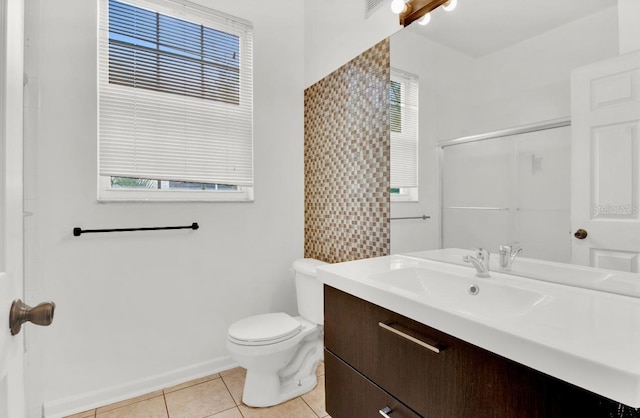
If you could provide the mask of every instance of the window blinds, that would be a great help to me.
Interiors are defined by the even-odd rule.
[[[253,186],[252,26],[229,16],[215,14],[196,5],[188,6],[164,0],[125,0],[101,0],[99,42],[99,172],[101,176],[127,177],[247,186]]]
[[[391,135],[391,188],[410,188],[418,186],[417,175],[418,109],[418,77],[392,68],[391,75],[390,101]]]

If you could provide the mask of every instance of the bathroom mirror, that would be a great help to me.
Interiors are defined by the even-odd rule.
[[[474,248],[483,247],[495,253],[500,245],[517,241],[524,250],[521,256],[561,262],[571,262],[572,231],[570,222],[571,106],[571,70],[619,55],[618,13],[617,2],[610,0],[517,1],[509,0],[460,0],[455,11],[436,10],[427,26],[412,25],[391,36],[391,67],[419,77],[419,183],[418,202],[392,202],[391,219],[427,215],[432,219],[391,220],[392,254],[446,247]]]

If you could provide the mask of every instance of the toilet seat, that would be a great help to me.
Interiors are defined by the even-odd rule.
[[[228,330],[228,337],[230,341],[236,344],[250,346],[258,346],[275,344],[289,339],[295,336],[301,332],[303,326],[299,321],[285,313],[271,313],[253,316],[238,321],[232,324]]]

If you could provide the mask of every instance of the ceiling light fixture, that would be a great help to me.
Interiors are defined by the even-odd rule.
[[[409,1],[410,0],[393,0],[391,4],[391,11],[396,14],[400,14],[405,11],[407,7],[405,3]]]
[[[450,11],[455,9],[457,5],[457,0],[392,0],[391,6],[391,10],[395,13],[399,15],[400,24],[405,27],[409,25],[414,21],[418,21],[422,25],[426,25],[431,19],[429,13],[441,6],[447,11]]]
[[[445,11],[452,11],[456,8],[457,4],[457,0],[448,0],[447,2],[442,5],[444,6],[442,6]]]
[[[430,22],[431,18],[431,13],[428,13],[424,15],[424,16],[417,20],[417,22],[418,24],[423,26],[428,24]]]

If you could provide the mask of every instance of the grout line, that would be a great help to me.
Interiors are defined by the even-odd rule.
[[[322,418],[308,402],[304,399],[303,395],[299,396],[299,397],[309,408],[318,418]]]
[[[167,415],[168,418],[171,418],[169,413],[168,408],[166,397],[163,389],[163,395],[162,395],[165,407],[165,408]]]
[[[239,407],[240,406],[236,401],[231,392],[231,391],[224,378],[225,377],[221,375],[221,379],[233,401],[234,401],[235,407],[243,418],[245,417],[242,411]],[[243,402],[241,401],[240,401],[241,403]]]
[[[239,406],[232,394],[230,389],[225,380],[221,376],[221,379],[226,389],[234,402],[237,408]],[[241,414],[242,416],[242,413]]]
[[[237,409],[242,417],[245,418],[245,416],[242,411],[239,407],[240,406],[236,406]]]
[[[207,415],[206,417],[203,418],[210,418],[214,416],[231,410],[234,409],[238,410],[238,411],[242,417],[243,416],[242,413],[237,406],[234,406],[234,407],[226,409],[227,410],[220,411],[215,413],[211,415]]]

